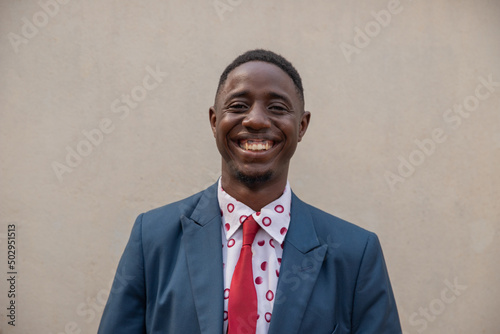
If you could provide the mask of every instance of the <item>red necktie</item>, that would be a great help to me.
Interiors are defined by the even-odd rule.
[[[243,243],[238,261],[235,268],[231,282],[228,304],[228,333],[233,334],[254,334],[256,330],[256,322],[258,317],[257,308],[257,296],[253,280],[252,259],[252,253],[251,246],[254,240],[259,227],[251,215],[243,223]]]

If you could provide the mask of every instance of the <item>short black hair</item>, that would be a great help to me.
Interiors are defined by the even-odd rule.
[[[229,73],[237,67],[245,63],[252,61],[261,61],[276,65],[286,73],[292,80],[295,86],[301,102],[304,103],[304,96],[301,78],[298,72],[290,62],[282,56],[271,51],[262,49],[254,49],[246,52],[240,55],[229,64],[222,73],[220,77],[216,93],[216,99],[229,74]]]

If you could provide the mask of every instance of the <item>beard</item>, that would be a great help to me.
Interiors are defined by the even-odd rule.
[[[268,182],[272,178],[273,174],[271,171],[269,171],[263,174],[257,175],[249,175],[245,174],[240,171],[236,171],[236,176],[239,181],[251,188],[260,184]]]

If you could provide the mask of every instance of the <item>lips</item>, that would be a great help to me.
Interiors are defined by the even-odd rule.
[[[238,146],[242,149],[246,151],[257,152],[262,151],[266,151],[270,149],[274,146],[275,142],[271,140],[255,139],[244,139],[238,141]]]

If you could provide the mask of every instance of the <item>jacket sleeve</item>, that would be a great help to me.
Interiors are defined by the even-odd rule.
[[[146,307],[146,296],[144,270],[144,260],[142,242],[142,213],[137,219],[133,227],[130,238],[119,263],[106,306],[103,313],[99,327],[98,334],[111,334],[115,333],[126,334],[135,334],[146,333],[145,319]]]
[[[399,318],[395,301],[380,243],[377,236],[371,233],[367,241],[361,262],[356,285],[353,304],[352,323],[353,333],[360,334],[397,334],[402,333]]]

